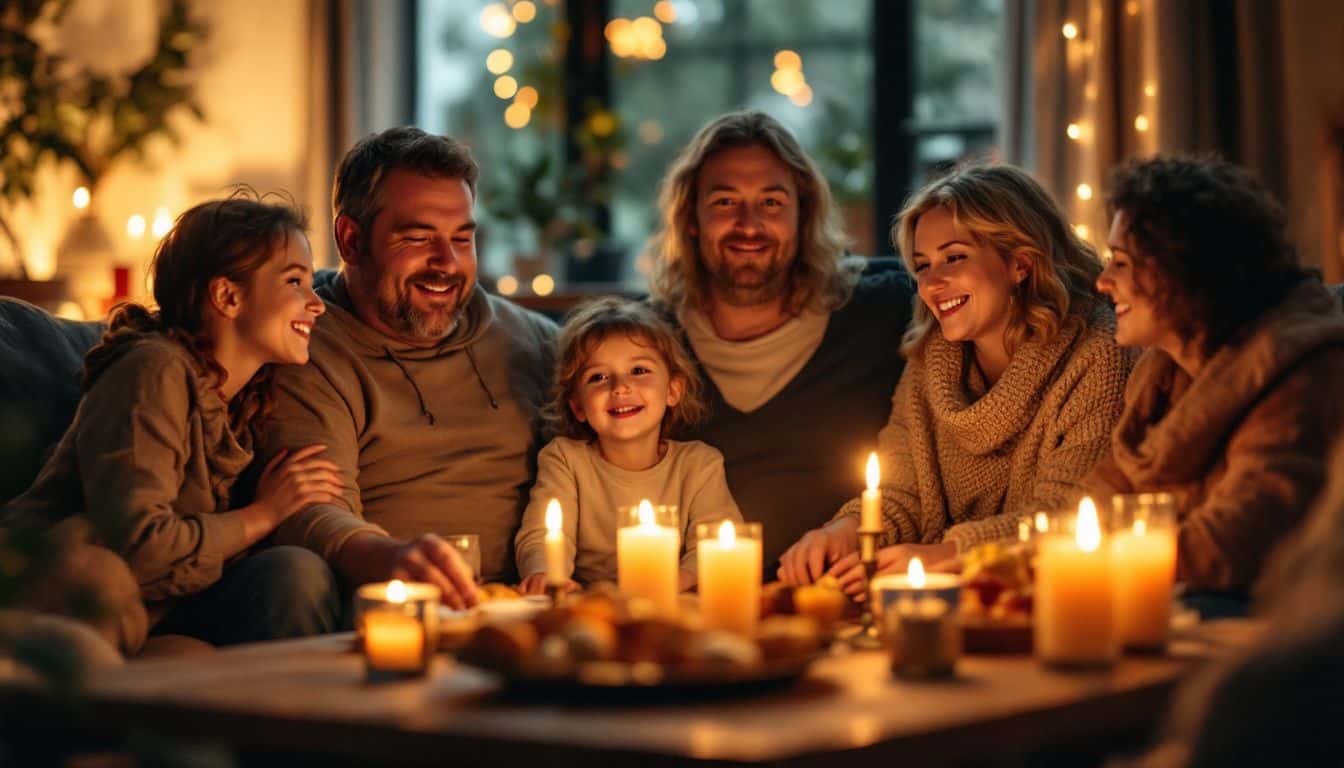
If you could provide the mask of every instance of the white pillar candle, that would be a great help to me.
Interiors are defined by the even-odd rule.
[[[869,456],[866,466],[866,488],[861,497],[860,531],[881,531],[881,497],[879,488],[880,482],[880,468],[877,455],[874,451]]]
[[[563,585],[568,581],[569,575],[566,565],[562,512],[558,499],[550,499],[545,512],[546,535],[544,540],[546,560],[546,582],[554,586]]]
[[[1177,546],[1171,497],[1165,494],[1140,494],[1117,497],[1115,503],[1117,516],[1112,546],[1118,629],[1123,644],[1128,647],[1159,650],[1167,643],[1177,555]]]
[[[646,599],[651,602],[655,611],[664,616],[675,616],[678,606],[679,537],[677,528],[659,524],[650,501],[644,500],[637,507],[635,524],[617,530],[618,588],[626,596]]]
[[[1100,665],[1112,663],[1118,654],[1120,646],[1115,617],[1114,578],[1111,571],[1110,547],[1103,538],[1095,505],[1090,498],[1084,498],[1079,507],[1072,536],[1053,530],[1039,539],[1036,573],[1034,629],[1036,654],[1046,662],[1064,665]]]
[[[754,635],[759,612],[762,563],[760,524],[746,524],[739,530],[732,521],[723,521],[719,526],[703,525],[698,528],[697,558],[700,611],[706,629],[722,629],[748,636]]]

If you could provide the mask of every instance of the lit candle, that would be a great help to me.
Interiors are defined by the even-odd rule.
[[[745,524],[740,531],[732,521],[727,520],[716,526],[706,524],[698,527],[697,562],[700,611],[706,629],[722,629],[748,636],[754,635],[759,612],[762,565],[760,523]]]
[[[1112,537],[1112,555],[1114,562],[1116,613],[1121,640],[1125,646],[1144,649],[1159,649],[1166,645],[1170,621],[1170,612],[1176,565],[1177,547],[1171,498],[1167,493],[1116,497],[1116,513],[1124,518],[1116,520],[1116,532]]]
[[[866,489],[863,493],[861,499],[860,530],[877,532],[881,530],[881,495],[878,487],[880,483],[880,469],[877,454],[873,451],[869,456],[866,466]]]
[[[873,591],[882,610],[891,655],[892,673],[900,677],[916,679],[948,676],[952,674],[961,651],[961,630],[957,617],[960,589],[958,577],[950,574],[926,574],[920,557],[910,559],[905,575],[889,575],[876,578],[873,583]]]
[[[425,640],[423,627],[417,617],[391,611],[381,611],[373,610],[364,615],[364,644],[369,666],[383,671],[406,672],[418,670],[423,664]],[[407,592],[405,584],[397,579],[386,585],[385,597],[388,603],[394,606],[402,606],[406,604]]]
[[[651,602],[655,611],[666,616],[676,615],[678,603],[679,534],[676,528],[659,524],[654,509],[648,500],[643,500],[637,507],[636,524],[620,528],[617,532],[618,585],[621,592],[630,597],[644,598]]]
[[[1045,662],[1065,665],[1101,665],[1113,662],[1119,651],[1119,636],[1116,630],[1114,585],[1109,547],[1104,545],[1095,503],[1089,498],[1084,498],[1080,504],[1072,537],[1055,531],[1039,539],[1036,573],[1034,629],[1036,651]]]
[[[356,594],[357,624],[368,669],[371,675],[396,675],[423,674],[427,669],[437,642],[437,615],[439,600],[438,588],[428,584],[407,584],[397,579],[385,584],[371,584],[361,587]]]
[[[551,499],[546,507],[545,518],[546,531],[545,542],[546,568],[546,582],[553,586],[559,586],[567,583],[568,575],[565,560],[565,545],[562,527],[562,512],[558,499]]]

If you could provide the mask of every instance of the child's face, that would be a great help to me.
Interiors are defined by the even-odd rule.
[[[297,232],[290,232],[283,247],[274,247],[268,260],[249,277],[243,296],[241,309],[234,322],[241,346],[254,358],[263,363],[307,363],[309,355],[309,339],[315,320],[324,310],[323,302],[312,290],[313,262],[306,236]]]
[[[603,340],[591,353],[578,375],[576,387],[569,405],[577,418],[591,426],[601,441],[631,441],[643,439],[657,439],[666,409],[676,405],[682,396],[684,383],[680,378],[672,379],[666,362],[655,348],[627,335],[616,335]]]

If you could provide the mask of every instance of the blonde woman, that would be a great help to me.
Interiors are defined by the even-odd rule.
[[[1129,362],[1113,341],[1114,318],[1091,288],[1102,268],[1092,248],[1076,236],[1050,195],[1025,172],[1009,166],[978,166],[958,170],[919,191],[900,214],[891,234],[917,284],[914,319],[902,342],[907,366],[893,397],[890,419],[878,438],[883,472],[879,572],[904,571],[911,556],[933,564],[954,556],[972,544],[1014,535],[1018,516],[1071,503],[1079,479],[1106,450],[1112,425],[1120,413]],[[808,533],[781,558],[780,579],[793,584],[808,583],[829,572],[853,595],[863,591],[855,550],[860,500],[853,499],[827,525]]]

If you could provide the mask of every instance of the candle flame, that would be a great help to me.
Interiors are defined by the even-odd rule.
[[[407,598],[407,589],[405,584],[399,580],[392,580],[387,587],[387,598],[389,602],[401,604],[405,602]]]
[[[548,532],[553,532],[560,531],[562,527],[562,512],[560,504],[558,500],[553,498],[548,503],[545,513],[545,526]]]
[[[1049,520],[1048,515],[1044,512],[1037,512],[1034,519],[1035,527],[1038,532],[1043,533],[1047,532],[1049,525]]]
[[[1138,536],[1142,536],[1146,534],[1146,520],[1142,519],[1136,519],[1133,524],[1133,533]]]
[[[734,546],[736,537],[734,523],[730,520],[726,520],[719,526],[718,536],[719,544],[725,548]]]
[[[878,488],[880,481],[880,468],[876,452],[871,452],[868,458],[866,466],[866,477],[867,489],[871,491]]]
[[[1089,497],[1084,497],[1080,503],[1076,526],[1075,536],[1078,547],[1085,552],[1094,552],[1100,547],[1101,539],[1101,534],[1097,510],[1094,501]]]
[[[920,557],[914,557],[909,561],[907,572],[910,586],[917,589],[925,587],[926,582],[926,574]]]
[[[640,502],[638,506],[638,522],[641,527],[651,527],[656,526],[656,520],[653,508],[649,501],[646,499]]]

